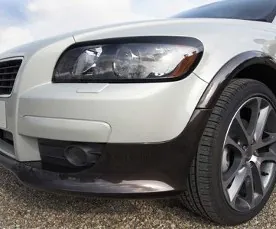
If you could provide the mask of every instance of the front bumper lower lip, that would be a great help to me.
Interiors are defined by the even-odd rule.
[[[210,115],[210,110],[196,110],[187,126],[178,137],[170,141],[161,143],[143,144],[134,143],[130,144],[106,144],[103,150],[101,158],[93,167],[74,173],[68,173],[46,170],[41,161],[39,162],[20,162],[5,155],[0,152],[0,165],[2,165],[14,173],[20,181],[29,186],[39,189],[51,191],[62,191],[95,195],[114,196],[118,197],[135,196],[140,196],[167,195],[179,193],[183,190],[186,184],[186,178],[192,161],[197,152],[198,145],[205,126]]]
[[[37,168],[40,162],[19,162],[1,153],[0,154],[0,164],[17,176],[20,181],[29,186],[39,189],[51,191],[61,191],[78,193],[99,195],[103,195],[107,194],[108,196],[124,194],[145,194],[169,192],[175,192],[174,188],[164,182],[151,180],[123,180],[117,183],[112,182],[104,180],[100,178],[95,178],[87,180],[85,174],[83,174],[83,179],[78,176],[53,172]],[[118,173],[116,178],[110,174],[110,179],[120,179],[120,175]]]

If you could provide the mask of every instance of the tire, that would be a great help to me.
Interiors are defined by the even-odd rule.
[[[184,191],[181,195],[181,200],[185,207],[193,212],[206,218],[216,223],[226,225],[237,225],[248,221],[254,217],[262,210],[269,198],[273,190],[275,179],[275,172],[270,176],[270,180],[262,197],[257,200],[252,199],[252,203],[259,203],[255,206],[250,206],[245,210],[238,210],[232,207],[230,203],[230,197],[225,194],[229,189],[223,188],[223,173],[222,171],[224,150],[227,134],[231,134],[229,131],[235,116],[244,103],[252,98],[262,98],[271,104],[274,110],[276,106],[276,99],[274,95],[266,85],[258,81],[249,79],[233,79],[224,90],[220,96],[214,108],[208,121],[200,141],[197,154],[190,168],[186,187]],[[238,198],[243,199],[243,194],[239,194]],[[255,187],[252,181],[253,193]],[[241,201],[235,200],[238,205]],[[240,205],[241,208],[246,205]],[[248,161],[245,163],[252,163]]]

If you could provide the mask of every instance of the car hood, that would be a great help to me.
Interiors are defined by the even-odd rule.
[[[22,45],[6,51],[2,53],[0,53],[0,59],[2,59],[15,56],[25,56],[28,54],[33,53],[38,50],[43,48],[56,42],[58,42],[67,39],[71,39],[73,44],[74,43],[76,42],[75,37],[79,36],[80,35],[98,31],[108,30],[109,29],[120,28],[124,26],[134,25],[135,24],[139,24],[139,22],[126,22],[124,23],[107,25],[88,29],[71,32],[52,37],[46,38],[47,39],[38,40]],[[148,22],[143,22],[146,23]]]
[[[197,36],[202,33],[210,33],[207,31],[219,31],[220,33],[226,29],[235,27],[238,28],[242,28],[242,30],[250,29],[261,30],[267,30],[271,27],[271,23],[259,22],[255,21],[251,21],[232,19],[223,19],[219,18],[215,19],[199,18],[195,18],[191,19],[187,18],[183,19],[175,18],[170,19],[144,21],[132,23],[126,23],[90,29],[74,33],[73,32],[73,36],[76,42],[85,42],[85,41],[102,39],[111,38],[126,37],[149,36]]]
[[[218,30],[221,36],[223,30],[233,27],[244,27],[241,29],[248,29],[269,30],[270,23],[256,22],[239,20],[223,19],[165,19],[161,20],[157,20],[134,22],[124,23],[99,27],[65,34],[51,38],[40,40],[14,48],[4,53],[0,54],[0,59],[13,56],[24,56],[28,53],[32,53],[56,42],[67,39],[71,39],[72,43],[111,38],[146,36],[189,36],[198,38],[202,37],[202,34],[209,34],[216,35]]]

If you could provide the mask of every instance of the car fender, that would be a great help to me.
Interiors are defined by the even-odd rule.
[[[218,98],[221,94],[224,89],[229,83],[232,79],[236,77],[240,72],[251,65],[260,64],[268,66],[276,70],[276,64],[273,58],[267,54],[259,51],[248,51],[240,54],[234,57],[229,61],[217,72],[205,91],[198,104],[196,108],[201,108],[205,109],[209,108],[213,108]]]

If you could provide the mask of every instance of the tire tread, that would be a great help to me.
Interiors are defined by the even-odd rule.
[[[209,192],[210,188],[211,173],[209,168],[212,167],[211,156],[212,158],[212,148],[216,143],[216,138],[218,134],[218,128],[224,113],[227,112],[227,107],[231,102],[231,98],[236,94],[242,90],[250,83],[261,83],[255,80],[247,79],[233,79],[230,83],[224,90],[221,95],[213,109],[210,117],[204,131],[199,145],[197,154],[194,159],[191,166],[187,181],[187,186],[184,192],[181,196],[182,201],[184,206],[196,214],[200,215],[208,219],[218,223],[224,224],[225,220],[221,216],[214,208],[213,199]]]

